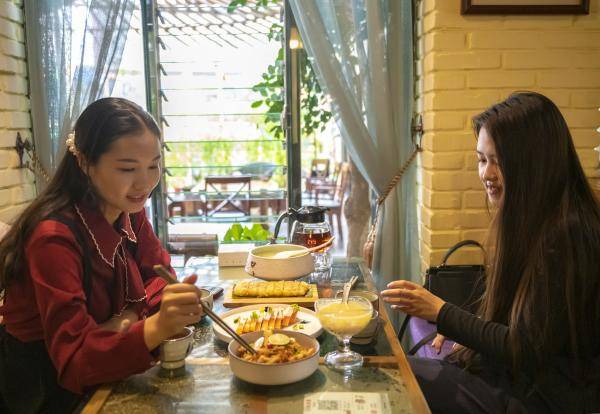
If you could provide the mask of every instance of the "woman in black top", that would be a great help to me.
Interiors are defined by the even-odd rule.
[[[410,362],[433,412],[600,412],[600,209],[582,169],[566,122],[555,105],[542,94],[528,92],[515,94],[473,118],[479,163],[479,175],[485,187],[489,201],[495,208],[489,247],[493,257],[487,272],[486,288],[478,314],[473,315],[437,297],[418,285],[407,281],[392,281],[381,295],[394,308],[437,323],[438,332],[460,344],[459,349],[443,361],[413,358]]]

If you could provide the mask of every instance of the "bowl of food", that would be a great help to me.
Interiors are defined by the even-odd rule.
[[[293,383],[305,379],[314,373],[318,367],[319,357],[319,344],[317,340],[303,333],[278,330],[261,332],[253,332],[241,335],[257,352],[256,356],[252,354],[234,340],[230,342],[228,347],[230,367],[235,376],[247,382],[262,385],[280,385]]]
[[[288,244],[272,244],[254,248],[249,253],[244,271],[253,276],[265,280],[291,280],[303,277],[313,272],[315,268],[314,259],[308,248],[300,245]]]

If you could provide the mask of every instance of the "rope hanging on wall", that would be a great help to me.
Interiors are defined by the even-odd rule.
[[[403,175],[421,150],[420,145],[415,145],[415,148],[407,161],[402,166],[391,180],[386,189],[380,197],[378,197],[377,202],[374,220],[373,221],[366,241],[363,247],[363,258],[368,267],[371,269],[372,265],[375,243],[377,235],[377,228],[379,217],[380,208],[388,196],[400,181]]]

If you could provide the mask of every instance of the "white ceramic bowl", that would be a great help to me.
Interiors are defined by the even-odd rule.
[[[295,339],[298,343],[304,347],[311,347],[315,348],[315,352],[312,356],[298,361],[276,364],[269,364],[247,361],[237,356],[237,350],[242,346],[232,339],[228,347],[230,367],[235,376],[243,380],[254,384],[265,385],[280,385],[293,383],[305,379],[314,373],[318,367],[319,357],[319,344],[317,340],[309,336],[299,332],[293,332],[278,330],[274,330],[274,333],[282,333]],[[241,335],[248,343],[253,343],[264,334],[261,332],[252,332]]]
[[[303,277],[313,272],[315,268],[313,255],[309,253],[299,256],[288,258],[276,258],[272,256],[279,252],[294,250],[309,250],[305,247],[300,245],[288,244],[272,244],[254,248],[249,253],[245,268],[245,271],[252,276],[265,280],[291,280]]]

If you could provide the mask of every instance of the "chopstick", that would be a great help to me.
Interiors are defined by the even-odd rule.
[[[216,323],[222,328],[230,335],[241,345],[245,348],[251,353],[255,355],[257,354],[256,350],[249,344],[234,330],[216,314],[203,302],[201,301],[202,308],[211,318]]]
[[[153,270],[164,280],[169,284],[172,284],[179,283],[179,281],[175,279],[169,271],[162,265],[153,265]]]
[[[202,301],[199,301],[205,313],[216,323],[237,341],[241,345],[254,355],[257,354],[256,350],[249,344],[234,330],[216,314]],[[153,268],[161,278],[162,278],[170,284],[180,283],[175,280],[165,267],[161,265],[154,265]]]

